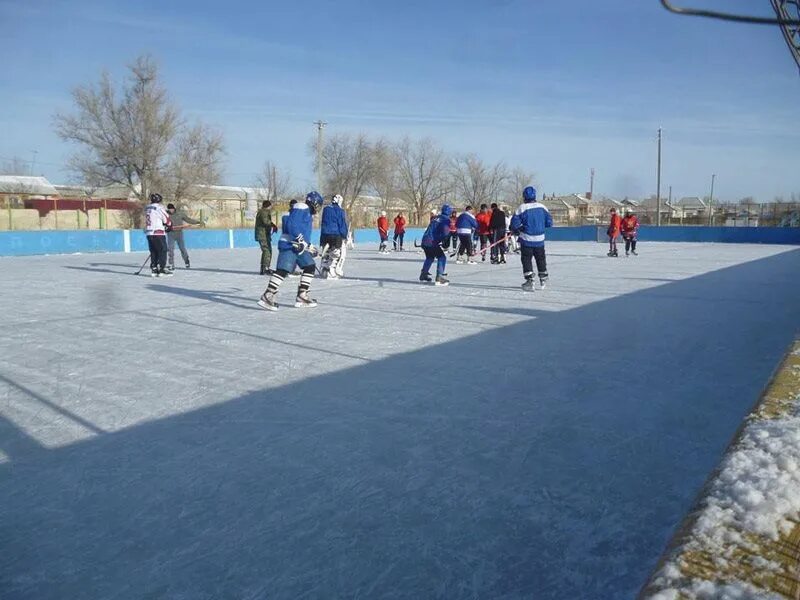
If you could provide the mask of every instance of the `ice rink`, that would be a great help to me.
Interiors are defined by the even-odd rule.
[[[0,258],[2,333],[0,340],[0,596],[4,599],[203,599],[386,598],[621,599],[635,596],[671,534],[800,327],[800,248],[781,246],[642,243],[639,257],[608,259],[601,243],[549,243],[550,286],[525,295],[517,255],[506,265],[448,266],[452,285],[442,288],[417,283],[421,258],[414,252],[380,255],[365,246],[350,254],[344,281],[314,281],[318,309],[289,308],[298,280],[289,278],[280,293],[281,311],[269,314],[255,305],[267,279],[256,275],[258,250],[191,251],[193,268],[166,280],[133,275],[144,254]]]

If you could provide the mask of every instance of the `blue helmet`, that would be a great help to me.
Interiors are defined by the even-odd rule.
[[[449,217],[452,213],[452,207],[448,204],[444,204],[441,209],[441,214],[447,217]]]
[[[535,188],[531,186],[527,186],[523,191],[523,200],[526,202],[532,202],[536,201],[536,192]]]
[[[315,208],[322,206],[324,201],[322,196],[316,191],[311,191],[306,196],[306,203]]]

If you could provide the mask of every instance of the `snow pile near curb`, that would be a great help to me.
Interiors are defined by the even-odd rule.
[[[784,363],[781,373],[792,382],[790,392],[772,398],[768,392],[765,400],[749,418],[735,444],[723,460],[714,478],[708,485],[685,542],[675,549],[652,580],[648,594],[642,596],[653,600],[750,599],[780,599],[784,596],[756,586],[776,577],[786,576],[786,565],[776,561],[765,548],[772,542],[787,538],[797,526],[800,513],[800,388],[800,368],[796,357],[800,356],[800,341]],[[780,414],[774,415],[775,406],[780,406]],[[703,565],[699,570],[690,563]]]

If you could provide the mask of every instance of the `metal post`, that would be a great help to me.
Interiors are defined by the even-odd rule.
[[[594,178],[595,174],[595,169],[591,167],[590,176],[590,189],[589,196],[591,200],[593,197]]]
[[[319,120],[314,123],[318,128],[317,147],[316,149],[317,153],[317,188],[322,194],[323,170],[322,154],[323,142],[323,129],[329,123]]]
[[[709,210],[708,225],[711,226],[713,225],[713,200],[714,186],[716,174],[712,174],[711,183],[711,187],[709,199]]]
[[[661,178],[661,154],[662,132],[662,128],[658,128],[658,147],[657,170],[657,208],[656,225],[661,227],[661,198],[660,194]]]

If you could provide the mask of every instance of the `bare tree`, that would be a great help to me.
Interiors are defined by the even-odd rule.
[[[501,196],[505,204],[512,208],[517,206],[521,203],[522,197],[522,192],[525,187],[535,185],[535,175],[517,166],[509,173],[503,188]]]
[[[278,168],[275,164],[270,161],[266,161],[261,172],[257,178],[257,184],[260,189],[259,192],[263,200],[269,200],[272,204],[276,204],[282,199],[288,197],[291,186],[291,177],[289,172]]]
[[[0,166],[0,175],[8,175],[25,176],[29,175],[31,169],[30,165],[30,161],[25,160],[17,156],[15,156],[8,160],[3,162]]]
[[[198,185],[215,183],[218,179],[224,147],[221,135],[200,124],[189,126],[181,119],[178,109],[169,101],[166,90],[160,81],[157,64],[150,56],[140,56],[130,65],[127,80],[118,93],[108,73],[104,71],[97,85],[80,86],[73,91],[76,113],[69,115],[58,114],[55,118],[56,131],[63,140],[77,144],[80,149],[69,165],[90,185],[122,184],[144,204],[158,185],[170,187],[167,193],[183,199]]]
[[[199,200],[205,193],[202,187],[216,184],[220,181],[222,173],[222,157],[224,153],[224,143],[222,135],[200,122],[183,130],[177,137],[174,143],[174,148],[169,158],[165,169],[154,181],[165,194],[177,201]]]
[[[373,145],[364,133],[355,135],[341,133],[330,137],[324,142],[321,154],[325,175],[325,187],[331,194],[340,194],[344,200],[343,208],[347,211],[351,210],[357,199],[368,187],[373,179],[376,166]],[[311,141],[310,148],[315,148],[315,141]]]
[[[393,200],[397,195],[400,185],[398,156],[395,148],[385,140],[380,139],[373,146],[374,167],[372,180],[370,184],[379,198],[382,210],[391,209]]]
[[[424,223],[424,217],[432,205],[440,200],[445,196],[447,189],[445,174],[447,162],[444,152],[429,138],[413,141],[407,137],[398,143],[395,150],[398,162],[398,174],[400,185],[399,194],[416,216],[419,223]]]
[[[475,154],[457,156],[452,159],[451,170],[455,191],[465,203],[478,206],[482,203],[488,203],[500,200],[501,193],[508,179],[508,171],[502,162],[491,165],[487,164]]]

